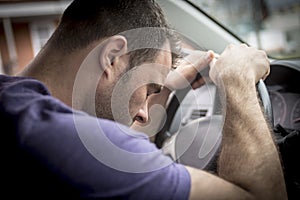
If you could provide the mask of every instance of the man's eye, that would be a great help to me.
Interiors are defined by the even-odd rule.
[[[157,94],[161,92],[163,86],[154,84],[150,87],[149,88],[147,94],[147,96],[149,96],[153,94]]]
[[[147,92],[147,96],[149,96],[153,94],[160,93],[153,90],[151,90]]]
[[[153,92],[155,94],[157,94],[161,92],[162,88],[160,87],[156,88]]]

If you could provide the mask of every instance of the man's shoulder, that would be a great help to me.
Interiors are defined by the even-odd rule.
[[[25,92],[24,90],[25,88],[29,89],[30,88],[33,92],[34,90],[40,93],[49,95],[50,94],[46,86],[41,82],[35,79],[28,77],[15,76],[3,75],[0,74],[0,92],[4,91],[15,92],[21,92],[19,91]]]
[[[0,112],[3,118],[12,119],[14,124],[22,127],[22,132],[34,128],[38,131],[49,132],[61,132],[61,137],[68,136],[71,134],[75,134],[82,137],[101,134],[107,138],[113,143],[119,146],[122,144],[127,147],[127,141],[141,141],[149,142],[148,138],[145,134],[134,131],[128,127],[113,121],[94,117],[87,114],[88,113],[73,109],[50,94],[46,86],[40,81],[30,78],[12,76],[0,75],[0,98],[2,110]],[[134,145],[134,148],[138,149],[140,145]]]

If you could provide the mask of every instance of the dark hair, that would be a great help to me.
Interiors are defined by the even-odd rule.
[[[65,52],[71,52],[86,47],[93,42],[118,34],[124,35],[128,41],[128,49],[134,50],[130,53],[132,66],[137,65],[143,62],[154,60],[159,50],[167,40],[170,42],[172,54],[172,61],[174,63],[178,54],[178,39],[170,28],[162,11],[158,4],[153,0],[74,0],[67,8],[63,14],[58,27],[53,35],[51,39],[51,44]],[[151,32],[142,30],[146,27],[156,27]],[[139,48],[139,44],[143,43],[144,47]],[[138,31],[129,31],[134,29]]]

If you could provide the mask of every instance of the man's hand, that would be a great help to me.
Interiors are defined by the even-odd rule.
[[[208,66],[211,61],[212,61],[214,57],[214,53],[211,51],[193,51],[192,53],[185,57],[180,61],[179,62],[176,69],[175,70],[170,72],[167,78],[165,83],[165,87],[172,91],[175,90],[182,89],[192,84],[192,88],[195,89],[203,85],[204,84],[204,80],[203,79],[195,80],[197,73],[201,71]]]
[[[258,50],[252,47],[249,47],[244,44],[238,45],[240,46],[229,45],[221,55],[218,59],[214,59],[210,64],[210,77],[216,85],[220,85],[222,81],[225,85],[229,83],[236,83],[236,81],[241,81],[245,82],[249,81],[252,83],[257,83],[261,78],[264,79],[266,78],[270,71],[268,58],[265,52],[261,50]]]

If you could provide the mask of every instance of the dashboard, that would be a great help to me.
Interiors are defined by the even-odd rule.
[[[271,73],[265,81],[267,87],[270,95],[273,111],[274,121],[274,125],[280,124],[282,127],[290,129],[300,129],[300,60],[278,60],[271,63]]]
[[[277,60],[271,63],[271,69],[270,74],[265,81],[270,97],[272,106],[274,121],[274,126],[278,124],[285,128],[292,129],[300,129],[300,60]],[[214,84],[208,82],[203,86],[195,90],[189,90],[181,101],[178,108],[173,107],[172,109],[177,109],[170,125],[169,130],[171,134],[173,134],[188,123],[198,118],[221,114],[220,102],[219,102],[217,89]],[[177,94],[176,98],[180,98]]]

